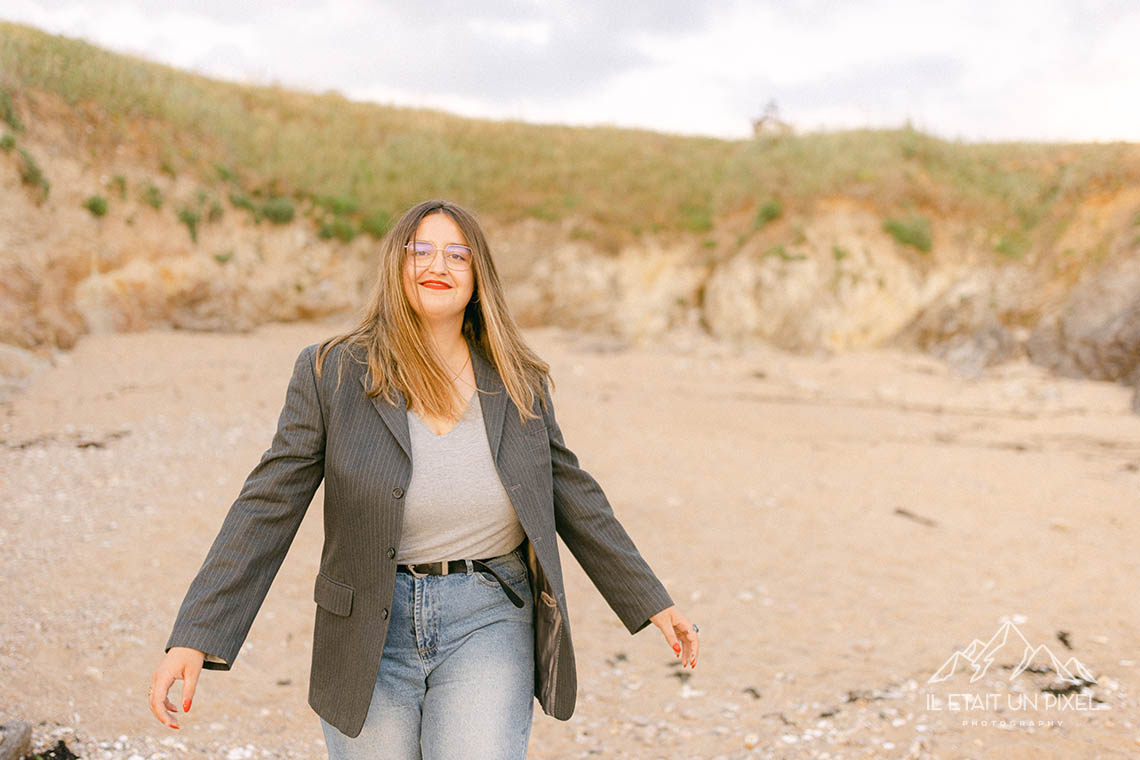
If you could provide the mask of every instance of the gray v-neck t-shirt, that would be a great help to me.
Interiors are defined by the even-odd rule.
[[[457,559],[482,559],[507,553],[521,543],[525,535],[514,508],[496,470],[487,436],[478,392],[475,392],[462,416],[451,430],[438,437],[414,411],[407,411],[412,451],[412,475],[405,491],[403,527],[396,562],[402,564]]]

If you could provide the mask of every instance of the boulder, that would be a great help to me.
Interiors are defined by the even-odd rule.
[[[0,725],[0,760],[19,760],[31,753],[32,726],[28,723],[17,721],[11,721]]]
[[[26,386],[41,372],[50,367],[50,362],[38,356],[33,352],[8,344],[0,343],[0,401],[6,400],[19,390]]]
[[[1127,382],[1140,371],[1140,254],[1112,263],[1088,274],[1069,294],[1062,306],[1042,318],[1029,337],[1026,347],[1032,361],[1065,376]]]
[[[1024,328],[1008,325],[1005,320],[1022,312],[1022,294],[1026,288],[1023,274],[1011,268],[980,267],[962,273],[951,284],[924,306],[891,342],[891,346],[924,351],[945,361],[959,373],[969,377],[978,377],[985,368],[1024,355],[1022,343]]]

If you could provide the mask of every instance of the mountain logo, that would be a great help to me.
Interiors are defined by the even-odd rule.
[[[1073,684],[1095,684],[1096,680],[1086,666],[1073,656],[1063,662],[1045,645],[1034,647],[1012,621],[1005,620],[987,643],[975,638],[965,649],[955,651],[927,682],[934,683],[946,681],[957,672],[968,668],[972,670],[970,682],[975,683],[984,677],[993,663],[999,659],[1009,662],[1016,661],[1017,665],[1010,676],[1010,681],[1028,670],[1032,672],[1043,672],[1051,669],[1061,681]]]

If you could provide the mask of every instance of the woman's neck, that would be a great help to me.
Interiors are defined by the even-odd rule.
[[[444,370],[450,369],[449,375],[455,375],[460,372],[469,358],[468,346],[461,330],[452,325],[445,330],[425,328],[424,341],[434,345],[445,365]]]

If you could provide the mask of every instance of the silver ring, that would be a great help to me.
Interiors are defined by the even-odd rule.
[[[691,629],[693,633],[699,633],[699,626],[695,623],[694,623]]]

